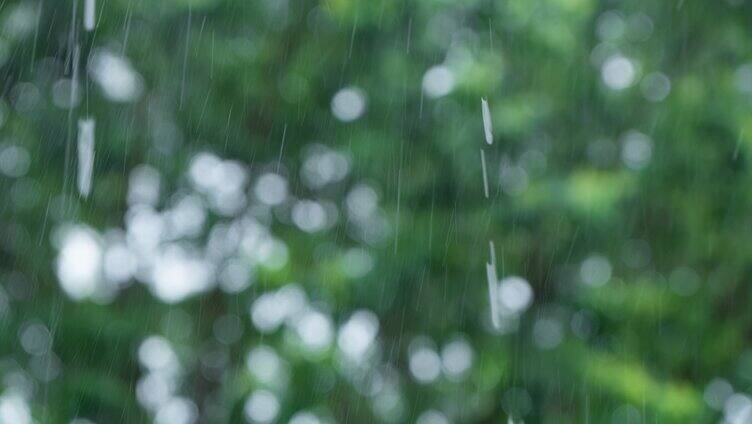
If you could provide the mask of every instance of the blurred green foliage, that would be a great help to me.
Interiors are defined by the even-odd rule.
[[[331,422],[415,422],[427,409],[439,410],[452,422],[608,422],[732,422],[735,412],[712,400],[711,380],[725,379],[749,409],[752,371],[750,287],[752,239],[748,163],[752,147],[752,41],[748,30],[752,7],[745,1],[530,0],[382,1],[99,0],[94,32],[82,30],[82,0],[18,0],[0,4],[0,56],[3,87],[0,174],[0,374],[6,399],[21,388],[35,422],[68,422],[79,416],[98,423],[151,421],[156,416],[137,400],[136,387],[146,371],[137,354],[146,337],[160,335],[170,342],[184,371],[177,393],[194,403],[199,422],[244,422],[247,396],[258,389],[274,391],[281,406],[275,420],[282,423],[304,408]],[[328,199],[339,208],[339,221],[332,228],[310,234],[292,224],[289,208],[270,213],[269,230],[286,246],[289,258],[282,267],[254,266],[251,288],[231,295],[215,288],[170,305],[136,281],[107,301],[71,300],[59,286],[54,231],[71,222],[104,231],[125,226],[130,172],[143,163],[162,175],[160,208],[191,187],[185,170],[200,151],[247,165],[251,188],[263,171],[281,172],[297,198]],[[359,384],[341,363],[335,335],[327,348],[311,356],[289,328],[265,334],[252,324],[248,310],[258,297],[295,281],[338,328],[355,310],[368,309],[378,315],[380,352]],[[489,240],[495,242],[499,276],[520,275],[532,285],[534,301],[502,335],[491,327],[485,273]],[[422,385],[410,372],[411,341],[424,336],[440,347],[460,335],[473,349],[472,369],[464,379],[440,377]],[[382,239],[367,243],[351,234],[345,197],[352,188],[364,182],[376,190],[387,226]],[[350,171],[346,180],[320,191],[305,185],[300,174],[312,142],[346,155]],[[92,71],[92,58],[105,52],[130,64],[143,88],[129,102],[112,101]],[[76,121],[88,115],[96,119],[96,150],[92,195],[86,199],[76,192]],[[271,346],[288,369],[289,382],[280,386],[261,381],[246,367],[247,352],[261,344]],[[344,87],[357,87],[367,101],[363,115],[349,123],[333,115],[332,98]],[[36,356],[20,341],[29,323],[40,323],[51,332],[51,353]],[[81,100],[73,109],[55,99],[55,84],[72,79],[76,67]],[[218,318],[240,316],[243,336],[227,343],[216,340]],[[353,277],[350,247],[362,248],[374,262],[371,272]],[[433,94],[427,72],[437,65],[452,76],[447,93]],[[490,101],[495,143],[485,146],[479,99]],[[492,196],[484,198],[480,153],[484,148]],[[39,357],[57,364],[54,378],[40,377]],[[208,240],[208,228],[225,218],[211,210],[199,240]],[[606,272],[606,280],[587,285],[588,272]],[[380,378],[385,388],[367,394],[364,388]],[[11,154],[9,147],[20,146],[28,158]]]

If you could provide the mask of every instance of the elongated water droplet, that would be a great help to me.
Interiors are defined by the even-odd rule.
[[[85,30],[90,31],[94,30],[95,26],[95,0],[85,0],[84,7],[84,16],[83,21]]]
[[[91,190],[91,181],[93,169],[94,158],[95,126],[95,122],[93,118],[79,119],[78,126],[78,173],[77,178],[79,194],[85,198],[88,197]]]
[[[483,149],[481,149],[481,156],[482,172],[483,176],[484,192],[486,198],[489,198],[489,188],[486,163],[485,154]]]
[[[482,113],[485,138],[487,144],[492,145],[493,143],[493,130],[490,109],[487,100],[484,98],[481,99],[482,105]]]
[[[498,310],[498,279],[494,265],[487,263],[486,265],[490,307],[491,319],[494,329],[499,330],[501,326]]]

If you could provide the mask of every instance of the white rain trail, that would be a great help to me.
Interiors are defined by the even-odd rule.
[[[69,108],[72,117],[72,112],[75,107],[78,96],[79,65],[80,61],[80,46],[76,45],[73,51],[72,66],[72,74],[70,87]]]
[[[490,307],[491,319],[494,329],[500,330],[501,326],[498,308],[498,280],[495,267],[492,263],[486,263]]]
[[[90,194],[94,159],[95,127],[95,122],[93,118],[87,118],[85,119],[80,119],[78,123],[78,188],[79,194],[85,198]]]
[[[486,163],[485,154],[483,149],[480,150],[481,154],[481,160],[483,179],[484,189],[484,193],[486,198],[489,198],[489,188]]]
[[[85,0],[84,7],[84,16],[83,20],[85,31],[93,31],[95,27],[95,16],[96,0]]]
[[[481,98],[483,123],[486,143],[489,145],[493,145],[493,132],[491,115],[489,106],[487,101],[485,98]]]

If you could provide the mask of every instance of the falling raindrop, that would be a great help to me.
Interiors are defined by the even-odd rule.
[[[95,121],[91,118],[79,120],[78,127],[79,132],[78,137],[78,172],[77,177],[79,194],[85,198],[89,196],[91,189],[95,149],[94,142],[95,144]]]

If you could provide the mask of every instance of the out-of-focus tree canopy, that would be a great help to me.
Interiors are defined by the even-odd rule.
[[[635,423],[752,422],[752,309],[748,305],[752,290],[752,174],[748,169],[752,146],[752,5],[742,0],[695,1],[537,0],[256,0],[18,0],[0,2],[0,423],[229,422],[269,423],[454,422]],[[481,98],[488,100],[494,144],[485,142]],[[499,281],[487,282],[488,263],[493,261]],[[94,149],[88,151],[86,132],[93,125]],[[483,154],[489,195],[484,194]]]

